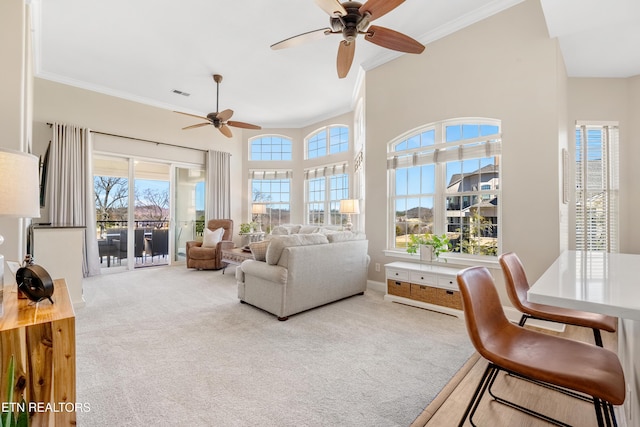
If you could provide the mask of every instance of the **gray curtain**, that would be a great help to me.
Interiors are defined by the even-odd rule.
[[[207,165],[207,176],[206,219],[230,219],[231,212],[230,205],[230,153],[209,150],[206,157]]]
[[[64,124],[54,123],[49,156],[47,184],[47,200],[49,215],[49,219],[53,224],[85,227],[85,241],[83,253],[83,273],[84,277],[100,274],[98,247],[96,236],[95,207],[94,198],[92,162],[92,151],[91,132],[87,129]]]

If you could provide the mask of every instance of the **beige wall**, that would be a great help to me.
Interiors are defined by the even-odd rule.
[[[366,84],[367,138],[366,166],[367,198],[367,234],[370,240],[370,254],[372,258],[370,277],[378,281],[384,281],[383,271],[377,274],[373,269],[374,264],[395,261],[381,252],[387,247],[387,218],[385,158],[387,143],[401,134],[421,125],[440,120],[461,117],[487,117],[501,120],[503,134],[502,185],[502,251],[515,251],[520,255],[532,280],[536,280],[558,255],[560,246],[559,229],[560,220],[559,179],[559,121],[562,97],[559,93],[564,67],[559,57],[555,41],[549,39],[541,9],[537,1],[527,1],[429,45],[421,56],[407,55],[368,72]]]
[[[89,128],[95,131],[189,147],[204,150],[217,150],[231,153],[231,194],[241,194],[244,181],[242,157],[244,141],[242,131],[233,129],[234,138],[226,138],[217,130],[210,126],[184,131],[180,128],[196,123],[198,119],[184,116],[171,111],[145,105],[115,97],[42,79],[35,79],[34,112],[34,127],[41,128],[44,123],[60,122]],[[164,149],[162,145],[147,144],[147,152],[138,150],[137,155],[142,157],[153,158]],[[236,225],[240,223],[242,203],[236,198],[231,199],[231,215]],[[38,131],[33,138],[49,138],[48,134]],[[37,140],[34,145],[45,148],[47,141]],[[145,143],[128,142],[145,148]]]
[[[0,81],[0,140],[0,147],[18,151],[27,151],[28,141],[26,118],[29,114],[31,103],[26,92],[30,85],[29,65],[27,60],[28,56],[26,16],[26,8],[24,0],[2,0],[0,4],[0,56],[2,63],[2,71]],[[0,235],[4,236],[5,242],[0,248],[0,252],[5,256],[5,260],[14,261],[21,261],[24,256],[25,248],[25,231],[26,223],[23,219],[7,218],[0,218]]]

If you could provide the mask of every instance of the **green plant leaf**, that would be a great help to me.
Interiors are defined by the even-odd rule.
[[[19,411],[17,417],[16,423],[16,427],[29,427],[29,416],[27,411],[23,411]],[[21,401],[21,407],[26,409],[27,407],[26,400],[25,402],[24,397]]]
[[[10,406],[13,401],[13,392],[14,378],[15,372],[14,359],[13,354],[10,359],[9,364],[7,371],[6,385],[7,393],[7,399]],[[13,419],[13,414],[9,410],[3,420],[3,427],[13,427],[14,424]]]

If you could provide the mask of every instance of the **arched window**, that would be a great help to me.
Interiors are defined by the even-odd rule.
[[[339,125],[331,125],[322,128],[306,138],[306,159],[312,159],[348,151],[349,149],[349,129],[347,126]]]
[[[250,140],[250,151],[249,160],[256,161],[279,161],[283,160],[288,161],[292,161],[292,143],[291,139],[276,135],[265,135]]]
[[[450,241],[452,252],[493,256],[498,254],[499,239],[500,157],[501,145],[500,122],[492,119],[456,119],[426,125],[389,143],[387,161],[390,185],[389,189],[390,211],[390,249],[404,250],[412,234],[446,234]]]

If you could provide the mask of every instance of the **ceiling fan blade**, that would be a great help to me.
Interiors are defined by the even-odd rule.
[[[365,39],[373,43],[386,48],[398,51],[409,53],[418,54],[424,52],[425,46],[408,36],[393,30],[387,28],[371,25],[368,30]]]
[[[331,33],[331,30],[328,28],[324,28],[300,34],[286,39],[269,46],[274,50],[282,49],[287,48],[294,47],[307,42],[320,39]]]
[[[370,21],[377,19],[391,11],[397,7],[406,0],[369,0],[359,8],[359,12],[364,15],[367,11],[371,16]]]
[[[243,122],[235,121],[228,121],[226,124],[229,126],[248,129],[257,129],[255,130],[263,129],[259,126]]]
[[[343,40],[339,46],[337,58],[337,67],[338,77],[342,78],[346,77],[351,67],[353,61],[355,50],[355,41],[350,42]]]
[[[217,114],[217,119],[218,119],[223,122],[226,122],[232,116],[234,112],[230,109],[227,109],[220,112]]]
[[[196,128],[208,125],[211,125],[211,123],[209,122],[205,123],[201,123],[189,126],[182,128],[182,130],[184,130]]]
[[[219,128],[218,128],[222,134],[229,138],[230,138],[233,136],[231,131],[228,126],[224,125],[226,124],[221,124]]]
[[[339,1],[335,0],[315,0],[316,4],[332,17],[344,16],[348,15],[346,10]]]
[[[196,115],[182,112],[177,111],[173,111],[176,113],[189,116],[191,117],[200,118],[198,119],[209,120],[205,117]]]

